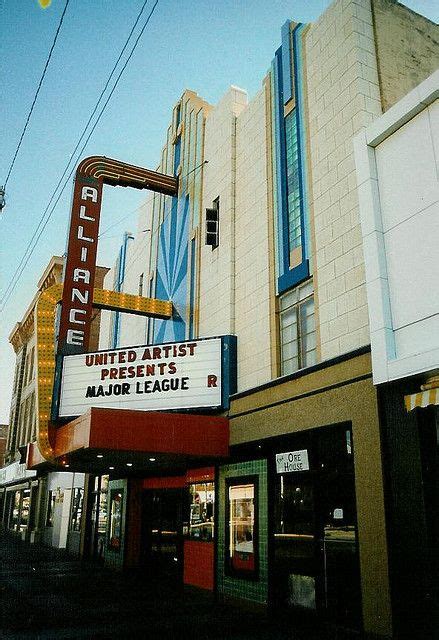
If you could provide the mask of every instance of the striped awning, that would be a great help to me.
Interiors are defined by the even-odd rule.
[[[432,405],[439,405],[439,388],[433,388],[413,394],[407,395],[404,398],[407,411],[410,411],[418,407],[423,408]]]

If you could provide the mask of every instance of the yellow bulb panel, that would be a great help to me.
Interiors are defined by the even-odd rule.
[[[49,420],[53,391],[55,368],[55,325],[56,305],[61,301],[63,287],[61,283],[49,287],[41,293],[36,305],[35,319],[36,349],[36,412],[38,416],[37,433],[37,443],[42,456],[49,461],[54,461],[54,452],[49,440]],[[94,289],[93,296],[93,306],[106,309],[168,319],[172,318],[173,308],[172,302],[100,289]]]

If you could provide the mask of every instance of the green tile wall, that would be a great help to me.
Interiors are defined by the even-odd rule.
[[[219,473],[219,498],[217,536],[217,587],[219,594],[248,600],[260,603],[267,603],[268,591],[268,516],[267,503],[268,499],[267,488],[267,460],[255,460],[241,463],[227,465],[220,468]],[[259,490],[258,501],[259,511],[258,515],[259,525],[259,573],[258,580],[249,580],[226,575],[224,569],[226,521],[225,523],[226,491],[225,483],[227,478],[232,478],[257,474],[259,478]]]

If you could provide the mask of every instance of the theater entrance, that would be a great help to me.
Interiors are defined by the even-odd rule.
[[[182,528],[183,504],[185,492],[180,487],[170,489],[149,489],[144,491],[142,506],[142,565],[162,577],[182,580],[183,574],[183,543]]]

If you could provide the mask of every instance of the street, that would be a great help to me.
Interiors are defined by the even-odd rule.
[[[0,637],[10,639],[33,638],[37,639],[116,638],[148,638],[175,639],[179,638],[257,640],[288,638],[296,640],[328,639],[347,640],[351,636],[338,635],[322,628],[310,627],[304,622],[298,627],[276,617],[270,618],[261,613],[215,602],[214,596],[207,592],[164,581],[158,582],[143,572],[115,572],[90,562],[77,560],[63,551],[25,543],[2,530],[0,534]]]

